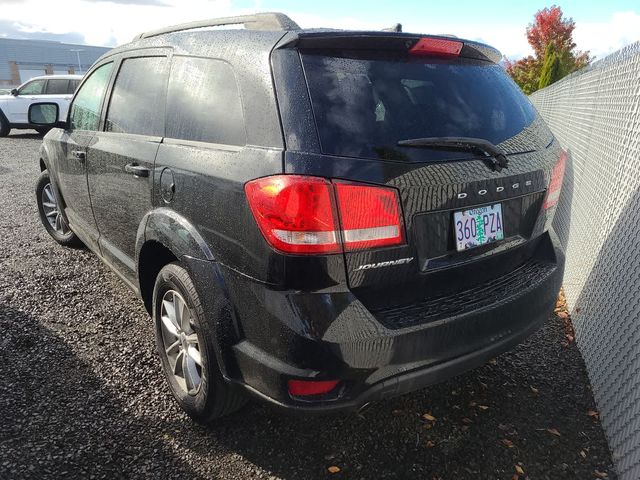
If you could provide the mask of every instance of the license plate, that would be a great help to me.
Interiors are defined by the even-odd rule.
[[[456,245],[457,251],[462,251],[484,245],[493,242],[504,239],[503,221],[501,204],[495,204],[462,211],[454,212],[454,221]]]

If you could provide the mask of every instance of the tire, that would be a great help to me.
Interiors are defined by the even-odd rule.
[[[70,228],[58,210],[59,205],[51,185],[51,181],[47,170],[44,170],[40,176],[36,185],[36,197],[40,219],[43,225],[49,234],[55,241],[61,245],[69,247],[81,247],[82,243]]]
[[[0,137],[4,137],[8,136],[11,130],[11,127],[8,121],[2,112],[0,110]]]
[[[181,408],[194,420],[204,424],[240,409],[247,401],[243,391],[238,386],[230,384],[224,380],[218,366],[213,338],[214,319],[209,314],[205,313],[193,282],[188,273],[177,261],[167,265],[160,271],[156,279],[153,294],[153,316],[156,333],[156,343],[164,374],[171,391]],[[175,318],[175,311],[180,311],[181,301],[186,308],[186,316],[182,316],[183,322]],[[166,305],[173,305],[174,319],[170,318],[172,309]]]

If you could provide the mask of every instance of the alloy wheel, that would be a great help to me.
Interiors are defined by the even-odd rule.
[[[62,235],[66,235],[70,231],[68,226],[61,214],[57,200],[54,192],[51,183],[47,183],[42,191],[41,198],[44,214],[49,224],[54,231]]]
[[[196,395],[201,386],[203,369],[198,336],[195,329],[193,316],[183,297],[176,290],[168,290],[163,296],[161,304],[161,326],[163,345],[168,361],[171,372],[180,388],[190,395]]]

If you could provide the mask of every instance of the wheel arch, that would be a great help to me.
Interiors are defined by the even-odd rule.
[[[136,248],[136,262],[140,293],[148,313],[152,312],[152,298],[155,279],[160,270],[167,264],[188,257],[201,260],[214,261],[215,259],[210,249],[202,237],[188,220],[174,211],[167,208],[159,208],[148,213],[141,223],[137,233]]]
[[[236,369],[231,350],[231,345],[239,340],[241,334],[235,309],[231,301],[228,288],[220,267],[209,247],[197,230],[186,218],[167,208],[159,208],[147,214],[141,223],[138,232],[136,255],[140,295],[149,314],[153,313],[153,291],[157,276],[164,266],[174,261],[178,261],[186,268],[190,275],[206,311],[216,316],[215,328],[216,356],[222,373],[225,378],[233,377]]]
[[[4,113],[1,107],[0,108],[0,119],[6,126],[6,128],[8,128],[7,133],[7,135],[10,131],[12,127],[11,123],[8,118]]]

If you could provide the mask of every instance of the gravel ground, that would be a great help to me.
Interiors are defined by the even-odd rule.
[[[206,428],[195,424],[177,408],[164,384],[154,350],[152,325],[139,300],[90,251],[66,249],[56,245],[40,226],[33,191],[39,173],[35,157],[41,141],[38,136],[23,133],[0,139],[0,169],[5,213],[0,216],[0,469],[0,479],[37,478],[178,478],[234,478],[301,479],[305,478],[540,479],[616,478],[600,421],[587,413],[595,408],[583,362],[575,345],[564,348],[562,322],[554,317],[526,343],[477,370],[416,393],[374,405],[360,414],[319,417],[292,416],[256,403]],[[339,467],[339,473],[330,473],[330,467]]]

